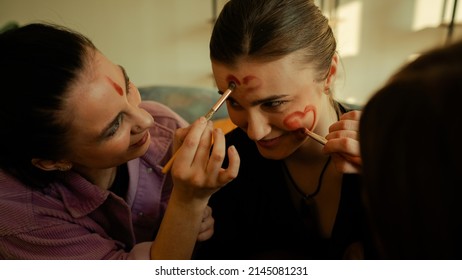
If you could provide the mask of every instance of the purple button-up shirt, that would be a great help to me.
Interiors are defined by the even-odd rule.
[[[63,182],[55,182],[43,190],[33,190],[0,169],[0,258],[5,259],[125,259],[150,258],[150,241],[154,239],[163,217],[172,187],[171,177],[161,173],[162,167],[171,156],[171,149],[174,132],[177,128],[187,125],[186,121],[165,106],[151,101],[145,101],[140,105],[154,117],[155,125],[151,130],[151,144],[145,155],[128,162],[129,184],[126,198],[119,197],[110,191],[101,189],[74,172],[70,171],[65,173]]]

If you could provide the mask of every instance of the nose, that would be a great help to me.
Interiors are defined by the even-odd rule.
[[[261,114],[257,113],[249,113],[248,117],[247,128],[247,133],[248,137],[254,141],[258,141],[262,139],[271,132],[271,127],[268,122],[267,118]]]
[[[154,125],[154,119],[151,114],[149,114],[146,110],[139,108],[137,108],[133,114],[133,121],[134,125],[133,125],[131,130],[132,134],[138,134],[143,132],[147,129],[148,129]]]

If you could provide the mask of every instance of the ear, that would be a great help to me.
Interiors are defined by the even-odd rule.
[[[45,171],[52,171],[56,170],[63,171],[67,171],[71,169],[72,167],[72,163],[68,161],[64,160],[59,160],[59,161],[40,159],[35,158],[31,160],[31,163],[36,167]]]
[[[325,91],[330,89],[335,79],[337,71],[338,63],[338,55],[336,54],[333,55],[332,60],[328,75],[327,76],[325,83],[324,88]]]

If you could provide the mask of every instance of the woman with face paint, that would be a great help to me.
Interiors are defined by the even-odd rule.
[[[359,153],[358,130],[359,111],[352,111],[333,99],[331,90],[338,67],[338,57],[336,53],[336,42],[327,20],[313,1],[301,0],[232,0],[225,5],[215,24],[210,42],[210,53],[213,71],[218,88],[224,91],[230,82],[234,82],[237,86],[228,99],[227,106],[230,118],[237,128],[226,136],[226,143],[236,147],[242,159],[238,177],[212,196],[209,205],[213,208],[216,224],[214,236],[198,248],[195,257],[210,259],[328,259],[361,258],[365,256],[364,214],[361,206],[358,174],[361,162]],[[326,138],[328,143],[323,145],[303,133],[307,129]]]
[[[237,175],[239,157],[233,148],[229,149],[230,166],[226,169],[221,168],[225,154],[224,135],[202,117],[186,129],[187,123],[170,109],[158,103],[142,101],[138,90],[128,77],[124,68],[111,62],[84,36],[63,27],[44,24],[31,24],[0,34],[0,79],[1,87],[0,118],[0,259],[190,259],[196,241],[208,239],[213,232],[213,219],[207,203],[210,195]],[[161,173],[162,167],[171,157],[175,130],[178,143],[185,143],[186,147],[180,146],[170,175]],[[215,144],[210,154],[212,136]]]

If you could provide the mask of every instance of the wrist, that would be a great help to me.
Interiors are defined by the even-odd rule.
[[[173,204],[172,206],[178,207],[182,209],[186,209],[187,211],[191,211],[198,210],[201,214],[203,210],[204,210],[208,203],[210,195],[202,195],[198,196],[198,195],[192,192],[188,192],[174,187],[170,196],[169,200],[169,204]]]

